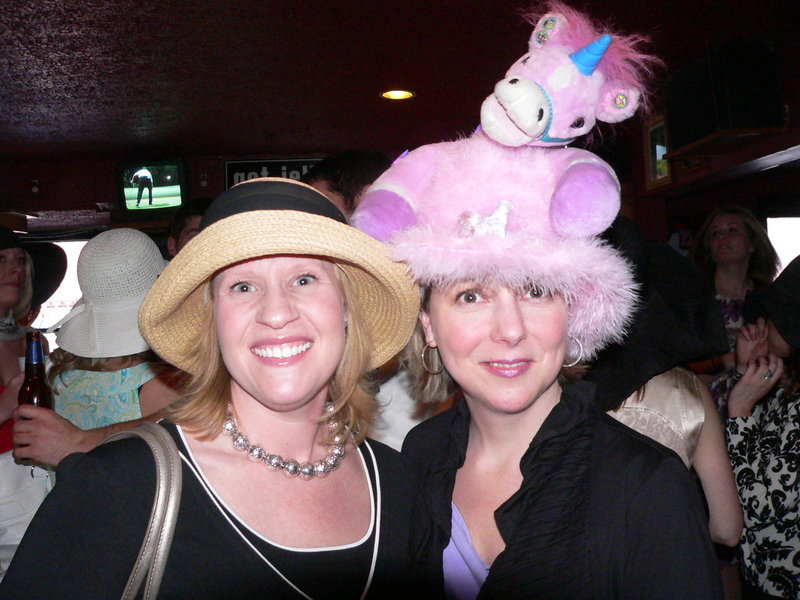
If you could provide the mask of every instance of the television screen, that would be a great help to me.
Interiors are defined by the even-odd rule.
[[[163,209],[174,209],[180,206],[186,195],[186,190],[183,163],[179,160],[163,161],[144,161],[128,161],[119,166],[117,177],[120,194],[120,207],[123,212],[149,211]]]

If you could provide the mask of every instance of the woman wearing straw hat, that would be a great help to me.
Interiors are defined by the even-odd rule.
[[[406,264],[423,288],[420,321],[406,355],[420,401],[441,402],[456,394],[456,406],[418,425],[406,438],[402,450],[417,468],[436,523],[434,539],[449,598],[580,598],[720,598],[719,577],[700,498],[685,466],[673,452],[615,421],[595,405],[592,387],[580,381],[566,386],[571,369],[622,334],[635,301],[635,286],[625,260],[593,235],[568,235],[555,230],[541,192],[548,173],[535,148],[509,148],[487,143],[469,148],[443,144],[442,159],[429,176],[414,179],[415,205],[403,215],[378,201],[364,201],[353,216],[353,223],[387,235],[393,256]],[[404,169],[401,158],[386,174]]]
[[[410,337],[418,310],[418,292],[403,267],[389,260],[383,245],[353,228],[326,197],[300,182],[267,178],[242,183],[219,196],[205,213],[199,234],[172,260],[151,290],[140,311],[141,334],[161,357],[192,375],[190,393],[169,408],[169,428],[183,456],[183,491],[177,526],[160,594],[172,598],[373,598],[416,597],[409,584],[419,584],[416,535],[427,522],[414,516],[419,508],[411,477],[400,456],[384,446],[365,439],[376,404],[363,386],[365,373],[390,359]],[[127,441],[104,446],[89,455],[70,455],[59,468],[59,482],[30,529],[0,591],[3,598],[106,598],[120,595],[142,539],[152,500],[152,460],[145,446]],[[70,527],[58,523],[69,510]]]
[[[87,242],[80,253],[76,271],[82,296],[64,318],[49,329],[56,333],[57,348],[52,353],[48,375],[54,396],[55,411],[31,406],[21,406],[16,413],[21,419],[14,425],[15,459],[57,467],[64,457],[73,452],[88,452],[115,431],[130,428],[144,418],[155,419],[158,412],[178,397],[180,373],[159,361],[140,334],[138,328],[138,311],[147,293],[166,265],[158,246],[146,233],[129,228],[119,228],[100,233]]]

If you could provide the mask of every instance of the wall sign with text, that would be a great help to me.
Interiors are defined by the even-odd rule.
[[[321,160],[320,158],[308,158],[304,159],[281,159],[259,160],[226,161],[225,165],[226,181],[226,189],[244,181],[251,179],[265,177],[280,177],[298,180],[307,173],[310,168]]]

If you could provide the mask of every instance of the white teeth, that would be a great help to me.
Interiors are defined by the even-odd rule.
[[[311,341],[304,344],[296,346],[279,346],[260,348],[254,348],[253,351],[256,355],[266,358],[288,358],[302,353],[308,350],[312,345]]]
[[[523,361],[513,363],[504,363],[492,362],[488,363],[493,367],[500,368],[517,368],[522,366],[526,363]]]

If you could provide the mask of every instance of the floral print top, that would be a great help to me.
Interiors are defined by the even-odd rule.
[[[736,340],[739,329],[744,325],[743,316],[744,300],[717,295],[716,299],[720,307],[727,336],[730,350],[734,352],[736,345]]]
[[[55,411],[83,430],[102,427],[142,417],[139,401],[139,388],[157,375],[164,367],[150,363],[142,363],[135,366],[115,371],[100,371],[70,370],[65,372],[57,377],[53,386]]]
[[[727,339],[730,351],[735,351],[738,332],[744,324],[743,314],[744,300],[727,297],[717,294],[716,299],[720,307],[726,332]],[[726,411],[727,395],[722,388],[725,377],[724,374],[709,383],[708,387],[714,401],[719,410],[724,413]]]
[[[796,599],[800,598],[800,392],[789,396],[784,388],[776,388],[771,394],[763,399],[754,407],[752,416],[726,419],[725,426],[729,452],[740,498],[743,505],[745,528],[741,542],[744,578],[751,584],[773,596]],[[726,400],[737,379],[732,371],[719,380]]]

